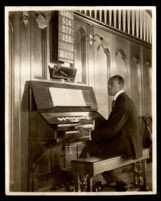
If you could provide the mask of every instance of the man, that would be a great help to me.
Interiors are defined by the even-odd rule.
[[[111,156],[122,155],[122,157],[128,159],[133,158],[137,158],[141,157],[142,153],[142,147],[140,131],[139,126],[139,120],[136,108],[133,102],[126,94],[123,89],[124,84],[124,80],[121,76],[117,75],[110,78],[108,84],[108,94],[113,97],[112,110],[109,116],[108,120],[105,120],[100,128],[96,128],[91,134],[92,140],[87,145],[82,152],[80,156],[81,157],[106,155],[110,157]],[[117,189],[121,189],[124,191],[126,188],[126,182],[120,180],[119,176],[121,172],[121,169],[117,169],[110,172],[105,172],[102,174],[108,185]],[[82,133],[87,131],[85,128],[79,128]]]
[[[124,80],[121,76],[117,75],[110,78],[108,84],[108,94],[113,97],[112,110],[107,121],[106,119],[102,127],[95,130],[90,134],[92,138],[91,142],[87,144],[80,157],[85,157],[88,153],[90,156],[107,155],[111,156],[116,155],[123,155],[121,156],[128,159],[131,158],[137,158],[141,157],[142,151],[141,138],[139,130],[139,121],[137,112],[135,106],[133,102],[126,94],[123,89],[124,84]],[[86,132],[86,129],[80,128],[81,132]]]

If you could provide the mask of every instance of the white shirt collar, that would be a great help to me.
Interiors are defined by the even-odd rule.
[[[117,97],[122,93],[125,91],[123,90],[121,90],[115,94],[113,98],[114,101],[116,101]]]

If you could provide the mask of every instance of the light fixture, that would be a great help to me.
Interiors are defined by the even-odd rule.
[[[23,22],[25,26],[26,29],[28,27],[29,19],[29,14],[34,14],[35,17],[39,28],[42,29],[46,28],[48,24],[48,21],[43,13],[33,11],[27,12],[29,11],[23,11]]]
[[[36,20],[38,24],[38,27],[41,29],[43,29],[47,27],[48,22],[46,18],[43,14],[39,13],[37,14],[36,15]]]
[[[107,57],[108,56],[109,58],[110,54],[109,48],[105,48],[103,43],[105,42],[102,36],[101,36],[97,34],[92,34],[94,35],[90,34],[89,37],[89,41],[90,45],[94,44],[92,43],[96,41],[95,37],[98,37],[100,41],[98,47],[97,48],[98,52],[102,46],[102,48],[103,50]]]

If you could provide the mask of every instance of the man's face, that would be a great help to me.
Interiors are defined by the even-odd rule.
[[[121,90],[122,88],[118,81],[119,80],[114,79],[110,79],[108,83],[108,93],[110,96],[114,96],[117,92]]]

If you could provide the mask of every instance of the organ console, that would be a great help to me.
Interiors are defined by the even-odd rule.
[[[46,178],[44,181],[45,175],[51,175],[55,172],[59,173],[63,170],[67,170],[70,171],[70,161],[78,158],[85,144],[85,142],[91,140],[91,131],[104,119],[97,111],[97,104],[94,92],[92,87],[72,84],[40,82],[41,81],[30,81],[28,87],[29,85],[29,155],[29,176],[30,190],[37,190],[43,188],[42,184],[48,186],[50,182]],[[88,132],[82,134],[79,129],[80,126],[88,129]],[[51,176],[55,185],[61,180],[56,177]],[[39,184],[35,187],[35,183]]]

